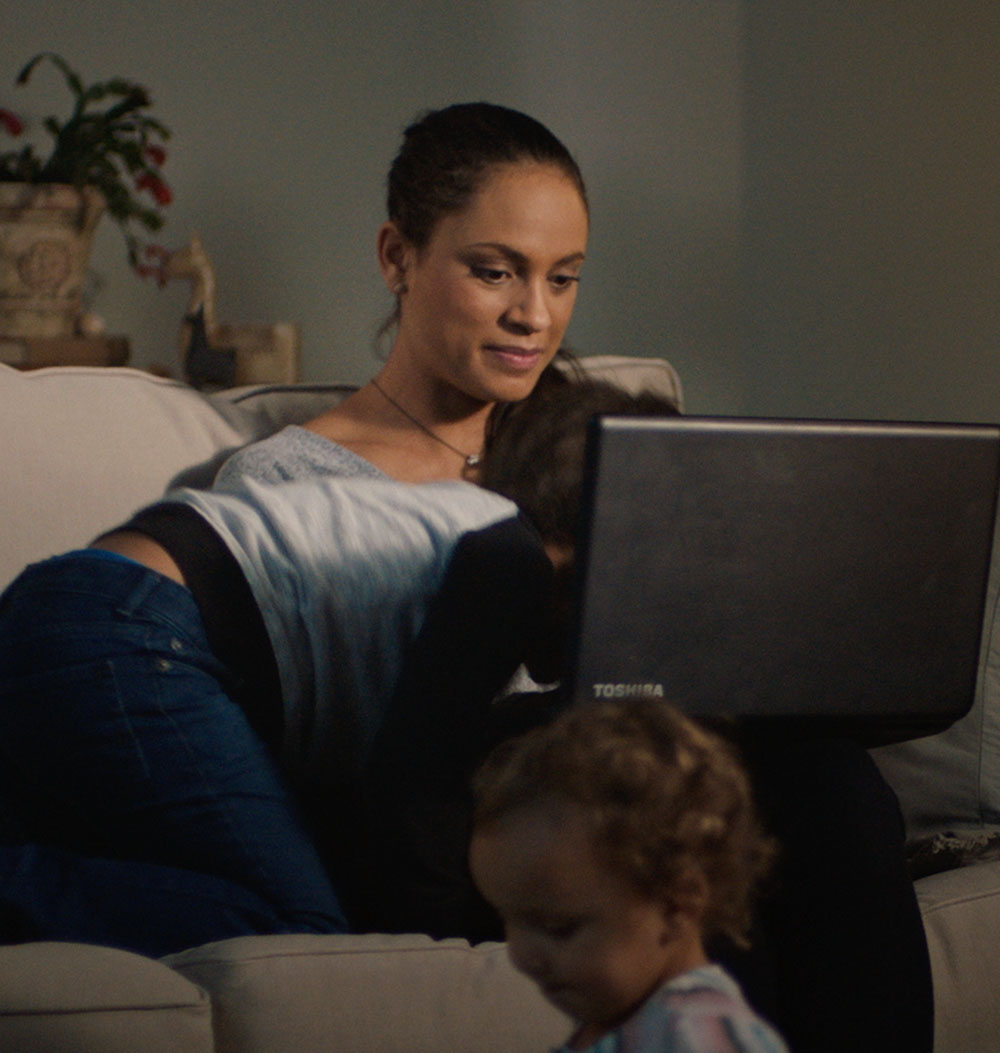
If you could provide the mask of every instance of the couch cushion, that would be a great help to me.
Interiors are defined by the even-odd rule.
[[[1000,970],[997,966],[996,934],[1000,917],[1000,862],[986,862],[922,878],[916,885],[932,962],[935,1012],[935,1050],[947,1053],[996,1049],[1000,1032]]]
[[[631,392],[646,390],[666,397],[672,400],[679,410],[683,410],[683,392],[679,376],[670,363],[663,359],[632,356],[595,355],[582,357],[578,360],[589,374],[616,384]]]
[[[6,1053],[163,1053],[209,1053],[213,1048],[210,1002],[204,992],[160,962],[115,949],[78,944],[45,942],[0,947],[0,1048]]]
[[[542,998],[533,984],[512,969],[502,944],[470,945],[462,940],[435,941],[426,936],[404,935],[241,937],[171,956],[163,960],[209,992],[213,1000],[217,1049],[221,1053],[261,1053],[281,1048],[303,1053],[328,1053],[332,1050],[406,1053],[547,1051],[569,1034],[569,1021]]]
[[[295,383],[246,386],[228,389],[211,396],[211,400],[217,404],[223,403],[235,408],[242,418],[252,421],[255,434],[261,436],[270,434],[291,423],[304,424],[345,398],[357,388],[351,385],[329,383],[323,384]]]
[[[971,835],[1000,831],[1000,527],[993,545],[993,569],[988,589],[976,693],[971,711],[943,733],[872,750],[874,759],[899,798],[911,842],[941,834]]]

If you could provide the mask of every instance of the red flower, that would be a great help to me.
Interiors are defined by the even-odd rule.
[[[145,172],[136,181],[136,187],[150,192],[159,205],[169,205],[173,199],[173,195],[171,189],[163,180],[149,172]]]
[[[151,145],[146,147],[146,156],[158,167],[162,167],[166,159],[167,155],[165,149],[159,145]]]
[[[5,109],[0,109],[0,124],[10,135],[15,136],[19,135],[23,132],[24,128],[23,122],[13,113]]]
[[[161,289],[165,286],[168,279],[166,267],[172,252],[161,245],[150,244],[143,247],[143,254],[147,260],[152,262],[140,262],[136,260],[133,265],[138,275],[143,278],[153,277]]]
[[[162,288],[166,285],[167,279],[166,275],[161,267],[147,265],[139,263],[134,266],[136,273],[143,279],[151,277],[155,279],[159,287]]]

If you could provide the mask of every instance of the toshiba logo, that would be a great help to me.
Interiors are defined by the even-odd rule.
[[[593,694],[595,698],[606,699],[639,698],[665,698],[663,685],[659,683],[593,683]]]

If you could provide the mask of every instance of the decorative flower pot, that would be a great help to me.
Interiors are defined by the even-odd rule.
[[[56,337],[72,335],[82,304],[82,294],[95,228],[105,208],[105,200],[98,190],[88,187],[80,190],[68,185],[0,182],[0,337]]]

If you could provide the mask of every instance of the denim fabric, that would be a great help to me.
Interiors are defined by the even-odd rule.
[[[227,690],[227,672],[210,652],[198,610],[190,591],[132,561],[84,550],[28,567],[0,599],[0,918],[30,938],[81,939],[159,955],[208,940],[258,932],[341,931],[347,928],[340,904],[273,759]]]

